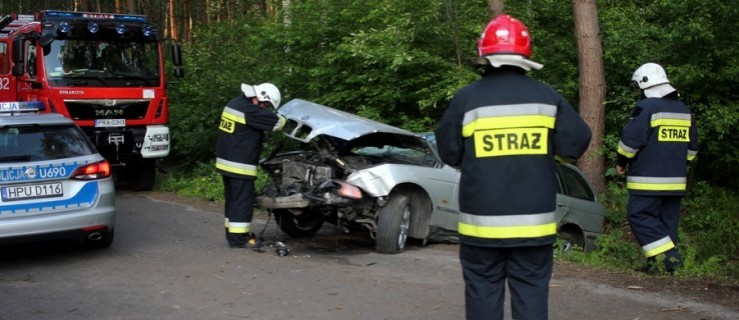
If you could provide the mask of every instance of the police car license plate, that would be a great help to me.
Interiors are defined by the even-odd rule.
[[[95,127],[124,127],[126,124],[126,119],[95,119]]]
[[[0,188],[0,194],[3,202],[12,201],[25,200],[39,198],[59,197],[63,195],[63,188],[62,183],[48,183],[46,184],[39,184],[4,187]]]

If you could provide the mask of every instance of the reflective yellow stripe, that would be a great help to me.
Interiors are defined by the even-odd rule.
[[[686,178],[682,177],[652,177],[630,176],[627,179],[627,189],[656,191],[684,191],[686,188]]]
[[[665,252],[675,247],[675,246],[671,239],[668,236],[643,246],[642,249],[644,252],[645,257],[649,258]]]
[[[650,122],[651,127],[664,126],[673,126],[690,127],[691,123],[692,115],[684,113],[660,112],[651,115]]]
[[[620,140],[618,144],[618,148],[617,152],[622,155],[628,158],[633,158],[638,151],[638,149],[631,148],[621,141]]]
[[[666,119],[662,118],[664,119],[660,119],[652,120],[650,123],[651,127],[664,126],[690,127],[691,123],[690,120],[674,119]]]
[[[630,189],[640,190],[661,191],[684,191],[686,188],[686,184],[657,184],[641,183],[627,182],[627,188]]]
[[[475,131],[480,130],[493,129],[510,128],[533,127],[537,127],[554,128],[556,118],[544,115],[521,115],[519,116],[503,116],[479,118],[465,125],[462,130],[463,137],[469,137],[473,135]]]
[[[225,227],[227,228],[229,233],[248,233],[250,230],[250,223],[246,222],[230,222],[228,218],[226,218],[225,221]]]
[[[227,107],[226,107],[222,113],[221,118],[230,120],[238,123],[245,124],[246,124],[246,119],[243,112],[235,111],[237,110]]]
[[[217,158],[215,163],[216,168],[224,171],[236,174],[251,176],[257,176],[257,167],[253,165],[244,164],[226,160],[225,159]]]
[[[458,232],[463,235],[477,237],[481,238],[498,239],[523,238],[531,238],[542,237],[556,234],[556,223],[552,222],[544,225],[530,226],[507,226],[503,227],[481,226],[472,225],[461,222],[458,223]]]

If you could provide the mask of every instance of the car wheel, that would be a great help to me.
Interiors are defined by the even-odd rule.
[[[85,242],[86,246],[92,249],[102,249],[110,247],[112,245],[114,238],[114,229],[99,233],[99,237],[95,235],[89,235],[85,237]]]
[[[324,217],[306,210],[302,213],[298,215],[294,215],[290,211],[283,209],[274,209],[273,213],[276,221],[281,230],[287,234],[294,237],[305,237],[314,235],[323,225],[325,221]]]
[[[378,253],[392,254],[401,252],[404,248],[407,240],[411,221],[411,210],[409,198],[406,194],[396,194],[391,196],[390,200],[385,206],[381,208],[378,214],[378,222],[376,240],[376,249]]]
[[[558,233],[559,240],[556,244],[558,252],[566,253],[574,251],[584,251],[584,238],[582,233],[569,230],[560,230]]]

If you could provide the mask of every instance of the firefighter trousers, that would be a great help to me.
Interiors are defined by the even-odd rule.
[[[481,247],[460,244],[460,257],[465,285],[465,308],[467,320],[490,319],[504,319],[505,286],[507,281],[510,290],[513,319],[521,320],[542,319],[548,319],[548,304],[549,286],[553,265],[553,245],[530,247],[519,247],[503,248]]]
[[[632,231],[647,258],[653,258],[660,254],[665,254],[664,263],[667,271],[671,271],[678,267],[682,264],[682,259],[677,249],[678,235],[678,226],[680,211],[681,196],[647,196],[630,194],[629,198],[628,207],[628,219]]]
[[[239,246],[243,246],[247,243],[253,212],[255,200],[255,189],[254,180],[235,178],[223,175],[223,179],[225,202],[225,224],[226,238],[230,246],[234,247]]]

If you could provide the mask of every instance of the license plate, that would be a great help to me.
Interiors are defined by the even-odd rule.
[[[63,190],[62,183],[49,183],[45,184],[38,184],[17,186],[5,187],[0,188],[0,193],[3,201],[14,201],[32,199],[38,198],[59,197],[63,195]]]
[[[125,127],[126,123],[126,119],[95,119],[95,127]]]

